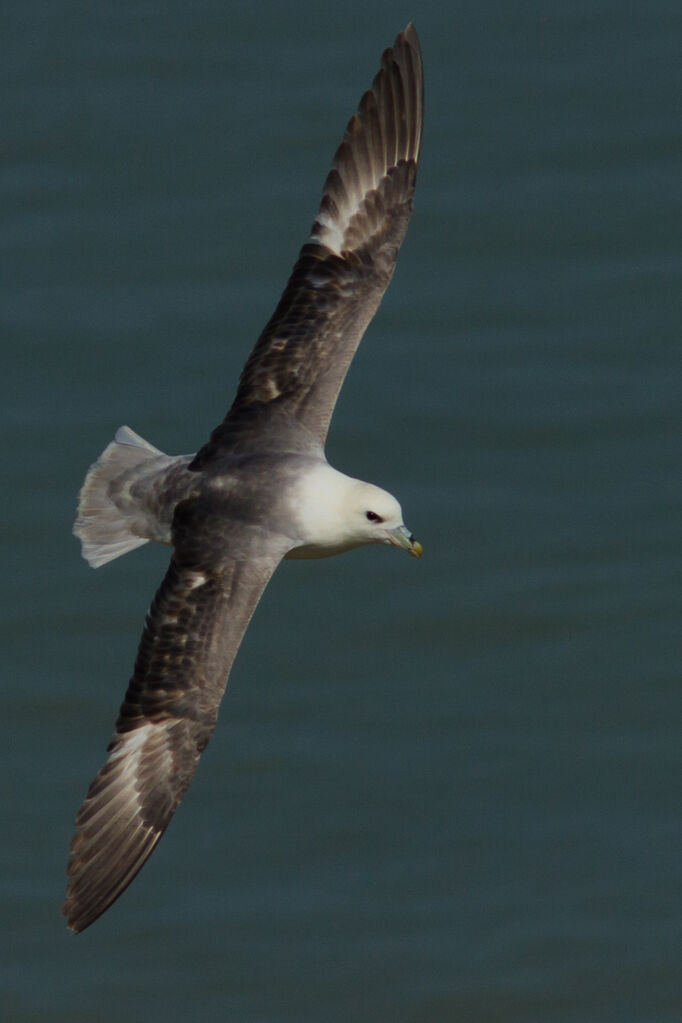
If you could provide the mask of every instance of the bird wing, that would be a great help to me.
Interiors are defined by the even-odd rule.
[[[207,523],[199,508],[178,506],[174,532],[175,551],[167,573],[148,612],[134,668],[104,765],[94,779],[78,812],[68,868],[69,883],[63,910],[69,926],[77,932],[90,925],[128,886],[156,847],[187,789],[214,728],[230,668],[255,607],[281,557],[281,552],[240,560],[217,554],[200,540]],[[229,549],[248,550],[250,538],[232,535]]]
[[[234,404],[197,457],[193,469],[220,453],[221,446],[232,441],[234,420],[253,413],[256,406],[282,410],[294,417],[323,444],[336,400],[353,356],[391,278],[412,209],[418,159],[421,147],[423,112],[423,77],[421,53],[417,32],[410,23],[382,57],[380,69],[348,125],[326,181],[319,212],[275,312],[267,324],[243,370]]]

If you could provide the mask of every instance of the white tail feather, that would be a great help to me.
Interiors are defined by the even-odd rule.
[[[114,443],[139,448],[149,453],[156,455],[164,454],[159,449],[152,445],[129,427],[125,425],[118,428],[115,435],[115,439]],[[144,460],[138,453],[137,462]]]
[[[136,513],[135,504],[130,494],[130,485],[148,470],[150,461],[168,457],[125,425],[116,432],[114,441],[109,444],[89,470],[79,496],[78,515],[72,532],[81,540],[82,555],[92,567],[96,568],[148,542],[151,537],[142,534],[143,519]]]

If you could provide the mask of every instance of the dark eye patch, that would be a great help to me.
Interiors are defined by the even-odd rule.
[[[374,522],[381,523],[384,521],[383,518],[373,511],[369,510],[366,513],[366,517],[369,521]]]

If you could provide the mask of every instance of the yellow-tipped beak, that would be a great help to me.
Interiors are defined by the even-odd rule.
[[[389,542],[401,548],[406,550],[413,556],[417,558],[422,557],[423,549],[421,545],[404,525],[402,525],[394,529],[387,531]]]

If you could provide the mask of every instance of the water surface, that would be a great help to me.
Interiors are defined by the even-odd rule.
[[[106,3],[90,6],[36,1],[7,6],[0,64],[4,88],[0,302],[4,360],[1,426],[6,472],[1,548],[5,669],[2,914],[7,947],[0,972],[6,1018],[13,1021],[226,1019],[249,1023],[296,1021],[658,1023],[679,1019],[679,711],[681,529],[679,11],[674,3],[479,4],[344,4]],[[80,559],[69,529],[83,472],[123,422],[168,452],[195,450],[229,405],[240,367],[278,297],[313,216],[333,149],[384,48],[411,15],[418,21],[427,73],[427,131],[415,213],[392,287],[349,375],[328,445],[332,464],[394,490],[426,552],[420,563],[379,548],[316,564],[285,564],[267,591],[237,660],[215,735],[184,805],[152,860],[123,898],[84,936],[68,936],[59,913],[75,809],[100,764],[132,663],[144,612],[165,567],[167,553],[145,548],[94,574]]]

